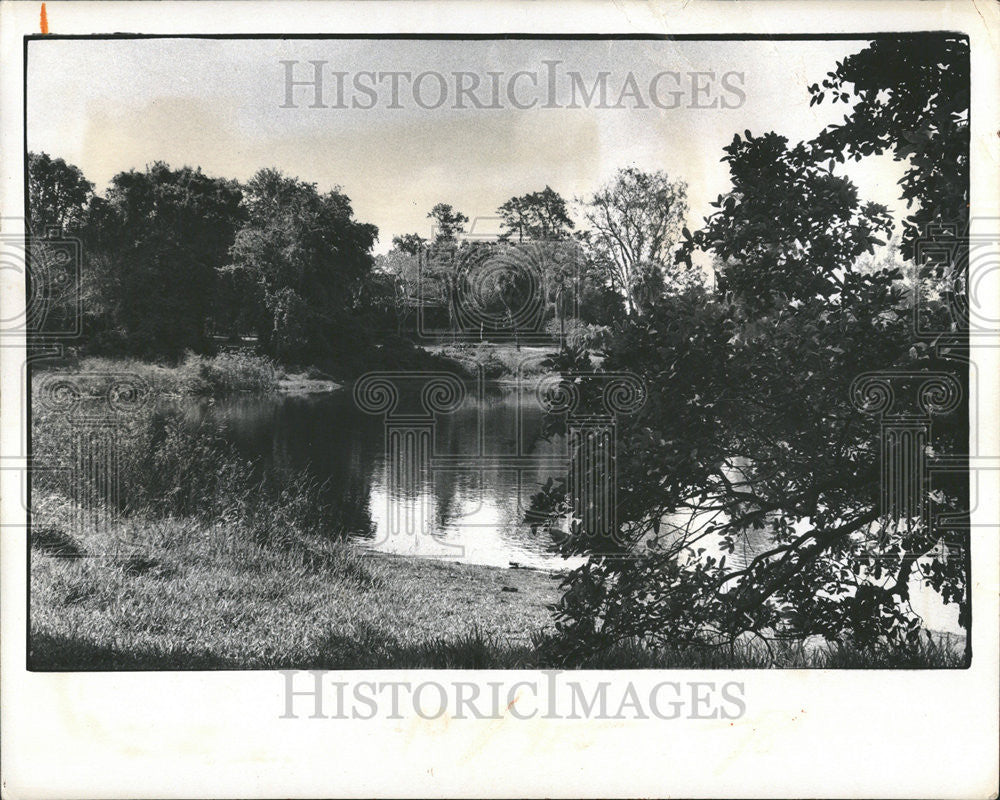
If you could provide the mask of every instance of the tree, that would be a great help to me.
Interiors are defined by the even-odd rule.
[[[580,263],[579,247],[572,242],[572,234],[575,224],[569,215],[565,199],[547,185],[543,190],[512,197],[497,209],[505,232],[499,237],[501,242],[517,242],[526,258],[519,259],[525,267],[536,272],[537,286],[534,290],[542,295],[550,314],[559,321],[560,339],[564,339],[564,324],[566,312],[566,301],[575,291]]]
[[[425,253],[425,260],[419,290],[422,302],[427,306],[435,304],[446,310],[448,329],[456,333],[455,294],[459,274],[462,248],[459,243],[459,238],[464,232],[469,218],[449,204],[437,203],[426,216],[433,220],[434,238]]]
[[[32,293],[44,303],[44,313],[33,318],[32,330],[41,333],[48,330],[74,330],[80,309],[81,276],[76,258],[68,258],[63,243],[51,241],[49,237],[63,238],[78,235],[93,194],[93,184],[84,177],[81,170],[59,158],[53,159],[46,153],[29,153],[27,163],[28,187],[28,232],[30,236],[29,263]]]
[[[547,185],[543,190],[512,197],[497,209],[502,221],[502,227],[507,229],[501,236],[501,240],[511,240],[515,235],[518,242],[526,240],[561,240],[568,239],[575,225],[568,213],[566,201]]]
[[[387,253],[376,257],[374,274],[377,284],[382,290],[383,302],[392,305],[392,314],[397,333],[401,335],[421,300],[419,252],[415,253],[405,244],[401,245],[395,240],[395,247]]]
[[[188,348],[200,352],[208,348],[206,322],[209,317],[218,268],[225,264],[241,214],[239,186],[233,181],[213,178],[187,166],[175,171],[160,161],[141,172],[133,170],[115,175],[104,197],[95,199],[88,208],[84,229],[88,297],[95,302],[84,303],[98,346],[121,348],[138,355],[176,357]]]
[[[410,233],[393,237],[392,242],[394,248],[404,253],[415,256],[419,255],[426,247],[428,240],[415,233]]]
[[[434,206],[427,216],[434,221],[435,231],[434,245],[453,245],[457,243],[459,237],[465,230],[464,226],[470,220],[467,216],[457,211],[449,204],[439,203]]]
[[[854,186],[815,159],[808,145],[791,147],[778,135],[746,136],[724,148],[734,185],[700,231],[687,235],[681,259],[698,247],[724,264],[719,294],[694,286],[664,297],[641,318],[629,317],[606,349],[602,372],[640,376],[647,390],[646,404],[634,414],[620,417],[616,451],[618,539],[595,541],[565,484],[549,486],[535,498],[535,510],[571,522],[562,549],[592,554],[587,563],[568,577],[557,620],[566,659],[631,638],[650,644],[721,644],[747,632],[767,638],[818,636],[869,646],[908,647],[918,638],[921,622],[908,605],[911,581],[918,580],[958,606],[960,623],[969,626],[968,561],[955,555],[969,544],[960,516],[969,505],[964,476],[936,481],[933,494],[883,503],[881,461],[909,455],[902,440],[883,439],[879,417],[863,410],[893,401],[902,417],[933,414],[934,428],[928,447],[944,458],[962,458],[969,432],[958,404],[964,374],[946,354],[914,337],[899,270],[893,260],[867,259],[892,225],[883,208],[860,202]],[[600,398],[601,372],[595,377],[567,374],[582,405]],[[879,379],[859,384],[859,378],[875,375],[896,383],[895,392],[879,388]],[[928,524],[943,511],[951,521]]]
[[[970,384],[967,356],[969,326],[968,309],[969,143],[970,54],[968,36],[917,34],[876,40],[864,50],[838,63],[823,82],[810,87],[811,103],[823,102],[828,93],[833,102],[854,103],[842,125],[830,125],[811,142],[818,155],[844,161],[847,156],[857,160],[891,151],[895,159],[908,164],[900,183],[908,207],[918,206],[904,221],[900,252],[913,265],[912,307],[919,303],[924,319],[937,319],[936,330],[952,332],[937,338],[936,351],[952,358],[940,366],[966,388]],[[969,496],[964,469],[939,477],[944,495],[961,498]],[[968,438],[968,408],[963,404],[943,422],[954,438]],[[961,528],[948,532],[965,556],[960,561],[965,576],[972,572],[968,532]],[[967,598],[959,601],[964,616],[968,614]],[[967,467],[968,459],[960,455],[952,460]],[[971,629],[967,624],[967,646],[971,649]],[[920,246],[929,241],[934,244],[925,250]],[[916,345],[926,349],[927,341]]]
[[[355,221],[349,198],[336,189],[320,194],[315,185],[287,176],[272,168],[259,171],[244,187],[247,220],[234,237],[229,270],[244,273],[253,283],[262,313],[257,320],[258,337],[265,351],[284,362],[322,358],[354,346],[359,332],[351,324],[365,280],[371,272],[373,260],[370,252],[378,235],[376,226]]]
[[[885,244],[892,226],[885,206],[860,203],[857,190],[849,180],[816,163],[805,144],[789,149],[787,139],[771,132],[755,138],[747,130],[745,139],[735,135],[732,143],[724,149],[732,178],[732,190],[711,204],[721,210],[712,217],[710,224],[693,236],[684,228],[685,242],[679,258],[691,265],[690,253],[696,249],[710,251],[722,268],[717,277],[719,291],[731,290],[761,311],[792,300],[807,301],[816,296],[830,298],[853,290],[852,268],[858,258]]]
[[[74,165],[68,164],[61,158],[52,159],[48,154],[30,152],[28,156],[28,173],[29,227],[33,236],[42,237],[52,229],[64,232],[79,226],[83,219],[94,190],[93,184],[85,178],[81,170]]]
[[[620,170],[612,181],[587,200],[586,218],[590,228],[586,239],[592,248],[596,261],[610,285],[624,297],[629,315],[642,312],[642,284],[649,281],[649,274],[660,274],[673,263],[672,257],[687,210],[685,183],[672,181],[661,171],[648,173],[629,166]]]
[[[908,163],[901,182],[901,198],[919,205],[903,223],[902,250],[905,258],[915,259],[917,242],[935,228],[945,236],[950,229],[957,240],[963,235],[968,214],[969,190],[969,118],[970,76],[969,43],[966,36],[915,35],[876,40],[863,50],[840,61],[821,83],[810,86],[811,105],[829,99],[833,102],[854,104],[842,124],[828,126],[811,143],[817,159],[830,158],[841,163],[891,151],[896,160]]]

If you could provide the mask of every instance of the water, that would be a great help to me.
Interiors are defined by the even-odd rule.
[[[331,394],[266,398],[239,397],[195,403],[187,407],[188,417],[216,422],[243,455],[259,460],[265,470],[305,470],[326,486],[324,491],[337,516],[336,524],[343,525],[360,545],[384,552],[504,567],[514,564],[542,569],[567,569],[582,561],[565,559],[554,552],[552,539],[545,531],[533,532],[523,520],[532,496],[548,478],[565,477],[565,437],[542,438],[543,412],[532,391],[490,385],[478,393],[473,387],[462,406],[452,413],[437,415],[433,421],[430,470],[414,475],[410,484],[396,489],[386,467],[386,424],[382,416],[361,412],[348,390]]]
[[[565,436],[542,437],[544,413],[534,398],[534,391],[491,385],[479,391],[473,390],[456,412],[436,415],[427,440],[430,469],[406,476],[391,475],[386,467],[387,426],[383,417],[360,411],[349,390],[323,395],[259,398],[241,397],[192,403],[185,411],[193,420],[205,419],[218,424],[243,455],[256,459],[269,471],[306,471],[325,485],[325,497],[337,518],[331,522],[349,532],[360,545],[377,551],[501,567],[516,565],[545,569],[568,569],[583,563],[581,558],[565,559],[555,553],[551,537],[543,531],[533,532],[524,520],[532,496],[547,479],[565,478],[567,465]],[[959,633],[956,606],[943,606],[937,594],[911,580],[911,605],[931,629]],[[735,566],[744,566],[767,542],[765,535],[752,532],[727,560]],[[670,522],[682,526],[686,520],[670,518]]]

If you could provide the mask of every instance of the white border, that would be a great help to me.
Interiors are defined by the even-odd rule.
[[[22,530],[4,527],[0,541],[2,629],[2,795],[10,798],[126,797],[489,796],[996,797],[998,721],[998,496],[996,492],[983,496],[974,521],[982,526],[974,543],[973,664],[969,670],[933,672],[756,671],[670,672],[669,679],[743,680],[748,712],[738,721],[526,721],[422,720],[390,721],[279,720],[284,679],[272,672],[47,674],[25,673],[25,544]],[[996,180],[1000,151],[1000,87],[996,67],[1000,13],[995,3],[825,2],[655,3],[470,3],[453,1],[432,3],[48,2],[48,20],[53,33],[495,32],[638,33],[872,32],[878,30],[959,30],[971,36],[973,65],[973,216],[1000,217]],[[22,35],[39,31],[38,2],[4,2],[0,7],[0,99],[3,218],[22,214]],[[23,350],[6,343],[0,351],[0,447],[6,459],[21,453]],[[1000,454],[997,402],[1000,367],[997,350],[977,345],[979,454]],[[0,477],[3,523],[19,523],[18,475],[2,469]],[[1,274],[0,318],[9,318],[23,302],[23,289],[14,275]],[[627,673],[640,683],[664,679],[654,672]],[[516,681],[514,673],[490,673],[481,679]]]

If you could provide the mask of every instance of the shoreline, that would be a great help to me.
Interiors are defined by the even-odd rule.
[[[351,546],[356,548],[361,557],[389,562],[408,561],[426,561],[460,569],[495,571],[502,573],[516,573],[523,572],[536,574],[554,579],[561,579],[570,571],[569,567],[557,569],[533,566],[512,562],[507,567],[493,564],[482,564],[453,560],[441,557],[385,552],[367,548],[348,539]]]
[[[333,393],[344,389],[347,384],[325,379],[313,379],[293,375],[278,379],[276,393],[288,395],[304,395]]]
[[[275,365],[266,358],[251,353],[223,351],[213,356],[190,355],[175,365],[131,356],[65,356],[42,359],[29,366],[32,380],[55,374],[94,380],[97,388],[119,377],[137,377],[159,396],[171,398],[252,395],[304,396],[336,393],[350,388],[358,378],[336,379],[313,367],[292,368]],[[434,356],[450,355],[461,368],[461,379],[470,384],[485,378],[487,383],[505,388],[534,387],[541,380],[559,373],[534,366],[550,348],[526,347],[519,351],[508,344],[486,342],[477,346],[475,357],[455,357],[454,353],[445,353],[449,348],[439,345],[415,345],[419,350]]]
[[[560,597],[559,576],[542,571],[465,564],[371,552],[344,541],[311,538],[256,543],[242,525],[189,518],[136,517],[106,527],[78,532],[61,525],[33,529],[31,547],[31,665],[33,669],[111,670],[145,668],[198,669],[332,668],[507,667],[531,661],[536,636],[553,633],[552,608]],[[132,532],[138,527],[144,532],[138,541]]]
[[[190,518],[137,517],[80,532],[33,530],[31,553],[31,620],[29,662],[33,670],[228,669],[566,669],[869,668],[875,667],[956,668],[962,657],[952,637],[936,637],[916,653],[874,656],[824,642],[775,644],[774,651],[754,641],[737,642],[732,649],[648,649],[635,642],[622,642],[607,653],[564,664],[545,649],[556,635],[553,611],[561,598],[561,575],[546,570],[466,564],[368,551],[346,541],[310,539],[256,543],[242,525]],[[144,535],[135,540],[137,525]]]

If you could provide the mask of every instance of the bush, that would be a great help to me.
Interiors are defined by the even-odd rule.
[[[44,391],[44,383],[64,378],[86,398],[104,397],[112,384],[124,377],[134,378],[151,393],[150,404],[155,404],[156,397],[184,395],[219,396],[241,392],[264,394],[278,391],[278,376],[274,365],[269,359],[249,353],[223,353],[210,357],[203,356],[188,352],[180,366],[168,366],[131,359],[95,357],[91,356],[58,368],[34,370],[32,378],[34,392]]]
[[[564,321],[561,329],[558,320],[552,319],[547,325],[548,332],[556,336],[563,332],[566,339],[566,345],[575,350],[601,350],[608,340],[610,329],[607,325],[588,324],[576,319],[568,319]]]
[[[277,391],[277,377],[274,364],[266,358],[246,353],[221,353],[213,357],[201,356],[188,351],[180,368],[183,393],[197,395],[221,395],[243,392],[262,394]]]
[[[114,514],[121,517],[170,518],[192,517],[223,524],[231,523],[258,541],[281,543],[302,536],[342,536],[347,530],[323,500],[321,488],[307,475],[294,471],[280,472],[265,480],[254,462],[240,457],[218,430],[205,423],[191,424],[179,410],[161,414],[149,409],[116,429],[115,450],[119,468]],[[42,532],[60,522],[68,498],[108,498],[104,474],[86,469],[71,475],[67,470],[39,469],[32,473],[34,524]],[[39,464],[73,464],[75,439],[69,423],[55,414],[38,414],[33,420],[33,449]],[[43,543],[51,549],[64,545],[50,536]]]

